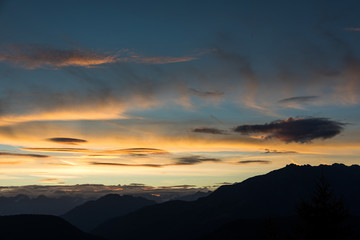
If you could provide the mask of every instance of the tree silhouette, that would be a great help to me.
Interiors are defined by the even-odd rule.
[[[324,177],[321,177],[319,184],[317,185],[317,189],[310,202],[303,201],[297,208],[297,213],[300,218],[300,222],[297,229],[297,235],[298,239],[315,240],[325,239],[330,240],[343,240],[350,239],[351,232],[348,225],[345,223],[348,217],[348,213],[342,200],[336,199],[331,191],[328,183],[326,182]]]

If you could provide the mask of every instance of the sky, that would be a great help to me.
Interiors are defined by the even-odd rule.
[[[259,0],[229,1],[149,1],[145,0],[123,1],[39,1],[1,0],[0,8],[0,186],[97,184],[114,185],[145,184],[149,186],[180,186],[213,187],[225,182],[232,183],[291,164],[308,164],[313,165],[339,163],[350,165],[359,163],[360,143],[360,46],[360,1],[264,1]]]

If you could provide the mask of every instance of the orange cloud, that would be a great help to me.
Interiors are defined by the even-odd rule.
[[[14,165],[22,163],[19,161],[10,162],[6,162],[0,161],[0,165]]]
[[[59,67],[76,66],[89,67],[108,63],[112,63],[116,62],[116,57],[109,55],[96,53],[96,52],[78,49],[74,50],[62,50],[56,49],[50,46],[46,46],[34,44],[15,44],[6,46],[6,50],[1,52],[0,61],[5,61],[14,63],[19,64],[29,69],[33,69],[40,68],[46,66]]]
[[[34,69],[46,67],[53,67],[58,68],[72,66],[89,67],[93,67],[105,64],[120,62],[128,62],[144,64],[164,64],[181,62],[185,62],[197,59],[195,56],[171,57],[167,56],[143,56],[127,50],[119,51],[125,56],[120,56],[121,54],[100,53],[84,49],[57,49],[49,45],[31,44],[11,44],[2,49],[0,53],[0,61],[4,61],[12,63],[18,64],[28,69]]]
[[[60,182],[65,181],[63,179],[51,178],[47,179],[41,179],[37,181],[44,182],[51,182],[49,183],[54,182]]]

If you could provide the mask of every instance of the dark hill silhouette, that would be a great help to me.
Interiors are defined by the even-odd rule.
[[[23,194],[19,194],[19,195],[11,197],[0,197],[0,215],[5,215],[28,214],[36,214],[55,215],[59,215],[83,203],[84,199],[80,197],[74,197],[66,196],[55,198],[48,197],[41,195],[35,198],[31,198]]]
[[[151,200],[146,199],[141,197],[135,197],[128,195],[121,196],[117,194],[108,194],[96,200],[86,202],[83,204],[74,208],[62,216],[63,218],[80,229],[84,231],[89,231],[101,223],[105,221],[115,217],[122,216],[131,212],[139,209],[143,207],[156,204],[156,202]]]
[[[46,215],[15,215],[11,216],[4,216],[0,217],[0,240],[22,240],[26,239],[47,240],[51,239],[52,240],[76,239],[79,240],[100,240],[103,238],[97,237],[81,231],[64,220],[58,217]]]
[[[210,195],[192,202],[176,201],[171,201],[147,207],[122,217],[115,218],[100,225],[93,233],[112,239],[196,239],[229,222],[240,219],[296,216],[296,205],[304,199],[308,199],[315,190],[317,181],[324,175],[335,193],[342,198],[352,215],[360,215],[360,207],[359,203],[360,197],[360,166],[347,166],[340,164],[335,164],[331,166],[325,165],[314,167],[307,165],[302,167],[292,164],[281,169],[273,171],[267,174],[250,178],[240,183],[220,187]]]

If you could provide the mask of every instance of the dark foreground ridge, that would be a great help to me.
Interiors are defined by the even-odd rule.
[[[0,240],[22,240],[26,239],[47,240],[70,240],[74,239],[81,240],[101,240],[102,238],[91,235],[83,232],[73,226],[64,220],[60,218],[55,216],[43,215],[16,215],[12,216],[4,216],[0,217]]]
[[[320,178],[325,177],[335,195],[342,198],[351,215],[360,216],[360,167],[356,166],[347,166],[340,164],[335,164],[331,166],[325,165],[314,167],[307,165],[302,167],[292,164],[281,169],[273,171],[267,174],[250,178],[240,183],[221,187],[210,195],[192,202],[178,201],[171,201],[147,207],[124,216],[115,218],[100,225],[92,233],[111,239],[158,239],[162,240],[169,239],[199,239],[222,227],[235,221],[242,221],[248,219],[263,219],[272,218],[281,219],[296,216],[296,207],[301,201],[310,199],[315,190]]]

